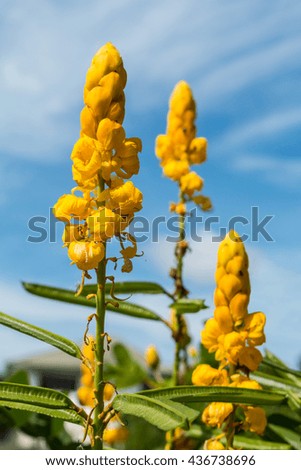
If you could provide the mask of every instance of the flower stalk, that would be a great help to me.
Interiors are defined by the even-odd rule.
[[[66,223],[63,240],[70,259],[82,272],[82,281],[77,295],[81,294],[85,279],[92,279],[88,271],[95,270],[97,279],[96,304],[96,314],[88,318],[88,323],[84,338],[86,345],[90,344],[87,335],[90,323],[94,318],[96,322],[96,337],[91,342],[92,351],[83,360],[83,368],[87,365],[89,360],[93,362],[93,368],[83,371],[83,384],[78,391],[81,404],[92,407],[93,421],[93,432],[91,436],[91,444],[94,449],[103,449],[103,436],[108,423],[105,419],[106,384],[104,373],[105,340],[108,336],[105,330],[105,317],[106,309],[105,286],[108,279],[114,284],[114,277],[106,274],[107,258],[107,241],[116,236],[120,243],[120,256],[113,259],[124,260],[120,271],[129,273],[132,269],[132,259],[137,256],[137,246],[135,238],[126,231],[136,212],[142,208],[142,194],[129,179],[140,170],[138,154],[142,149],[141,140],[135,137],[128,138],[122,125],[125,113],[125,97],[124,93],[127,77],[120,54],[113,44],[107,42],[95,55],[87,72],[84,90],[84,105],[80,117],[81,129],[79,138],[75,144],[71,154],[73,178],[77,184],[69,195],[62,195],[53,208],[55,216]],[[81,192],[79,196],[74,192]]]
[[[203,210],[209,210],[211,206],[210,199],[199,193],[203,186],[203,179],[191,169],[191,165],[203,163],[206,159],[206,152],[207,142],[205,138],[196,136],[196,128],[195,124],[196,114],[196,104],[189,86],[186,82],[180,81],[175,87],[170,98],[166,134],[158,136],[156,142],[156,154],[160,161],[164,175],[177,183],[179,190],[179,202],[170,204],[170,211],[178,214],[179,230],[179,237],[175,247],[175,253],[176,267],[171,269],[170,274],[174,281],[175,288],[174,295],[175,300],[178,301],[188,296],[189,292],[184,286],[183,275],[183,261],[189,246],[185,238],[185,221],[187,214],[187,205],[192,202]],[[181,385],[187,367],[187,346],[190,340],[184,315],[178,313],[175,309],[171,309],[173,331],[172,335],[175,342],[175,347],[172,380],[173,385]],[[180,373],[182,368],[184,370],[184,374]]]

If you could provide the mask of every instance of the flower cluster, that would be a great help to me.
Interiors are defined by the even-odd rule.
[[[126,73],[120,53],[111,43],[107,43],[96,54],[87,73],[84,89],[84,107],[80,116],[81,129],[80,137],[74,146],[71,154],[73,178],[77,185],[71,192],[60,197],[53,208],[55,216],[66,223],[63,239],[64,246],[68,247],[68,254],[71,260],[79,269],[86,271],[96,268],[105,255],[104,242],[115,235],[131,242],[133,246],[122,247],[121,254],[125,261],[123,271],[131,271],[130,259],[136,255],[135,239],[123,233],[135,215],[142,207],[142,194],[131,181],[126,181],[139,171],[138,153],[142,148],[141,141],[137,138],[127,138],[122,124],[125,113],[125,102],[124,89],[126,82]],[[76,195],[77,190],[80,194]]]
[[[165,176],[175,181],[179,184],[181,196],[179,203],[172,203],[170,207],[171,211],[182,215],[186,213],[186,202],[193,201],[205,211],[211,209],[211,203],[209,198],[197,193],[203,188],[203,179],[195,172],[191,170],[191,165],[203,163],[206,159],[207,140],[203,137],[196,137],[196,128],[195,124],[196,114],[196,105],[189,85],[184,81],[180,81],[175,87],[170,99],[169,113],[168,113],[166,134],[158,136],[156,142],[156,155],[161,161],[161,165]]]
[[[254,380],[250,380],[249,373],[257,369],[262,359],[262,355],[256,347],[262,345],[265,341],[264,327],[265,323],[265,316],[262,312],[248,313],[248,306],[250,295],[250,284],[248,270],[248,257],[243,244],[237,233],[230,231],[221,244],[218,251],[218,260],[216,274],[216,281],[217,285],[214,295],[215,310],[214,317],[207,321],[201,335],[203,344],[210,353],[215,353],[215,358],[219,363],[219,368],[217,369],[205,364],[197,366],[192,375],[192,381],[194,385],[203,386],[225,386],[258,389],[262,387]],[[211,403],[205,409],[202,416],[202,421],[211,426],[221,427],[231,414],[235,413],[235,406],[230,403]],[[264,410],[258,407],[246,406],[240,406],[244,412],[244,421],[239,425],[242,429],[261,434],[265,431],[266,421]]]

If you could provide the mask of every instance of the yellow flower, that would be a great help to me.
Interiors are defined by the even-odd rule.
[[[104,431],[103,438],[106,443],[110,445],[117,443],[121,443],[125,442],[128,438],[129,433],[126,427],[114,427],[112,428],[106,428]]]
[[[225,369],[221,370],[216,369],[206,364],[202,364],[197,366],[194,370],[192,374],[192,383],[197,386],[203,386],[224,385],[228,385],[229,382],[227,372]]]
[[[164,165],[163,170],[165,176],[173,180],[178,181],[185,175],[189,172],[189,166],[188,162],[184,160],[180,161],[176,160],[170,160]]]
[[[230,387],[234,387],[245,388],[250,389],[261,390],[262,388],[260,384],[257,381],[249,379],[249,378],[240,374],[235,374],[231,376],[232,383],[231,381]]]
[[[179,204],[173,203],[171,203],[169,208],[171,212],[175,212],[180,215],[185,215],[186,211],[186,204],[182,203],[177,203]]]
[[[210,439],[206,441],[205,440],[204,446],[204,450],[225,450],[225,448],[224,446],[219,440],[215,439]]]
[[[189,155],[189,160],[190,164],[199,164],[203,163],[206,159],[207,145],[207,140],[203,137],[199,137],[193,139],[190,144],[188,155]]]
[[[79,269],[86,271],[97,268],[99,263],[103,259],[104,255],[104,247],[102,243],[93,241],[81,241],[77,242],[75,241],[70,243],[68,250],[68,255],[72,262],[76,264]]]
[[[73,241],[78,241],[84,239],[86,236],[87,228],[82,224],[67,224],[65,227],[62,238],[63,242],[67,245]]]
[[[244,407],[245,419],[243,426],[243,429],[249,431],[253,432],[257,434],[261,435],[264,433],[267,423],[266,415],[264,410],[262,408],[258,407],[246,406],[248,407]]]
[[[86,136],[83,136],[76,142],[74,146],[71,154],[71,158],[73,162],[73,176],[80,175],[80,179],[78,182],[79,186],[80,184],[95,177],[100,169],[101,165],[101,159],[99,151],[94,140]]]
[[[138,174],[140,165],[138,156],[138,152],[141,152],[142,148],[142,144],[140,139],[132,137],[134,138],[125,139],[120,149],[117,149],[117,156],[120,160],[120,168],[116,169],[116,174],[122,178],[126,179],[136,174]]]
[[[216,427],[220,428],[228,416],[232,413],[233,409],[233,405],[231,403],[211,402],[204,410],[202,416],[202,421],[209,426]]]
[[[265,340],[264,328],[266,320],[265,314],[261,312],[257,312],[248,315],[245,319],[243,329],[248,332],[248,343],[252,346],[257,346],[263,344]]]
[[[128,221],[122,218],[120,215],[105,207],[100,207],[99,209],[91,213],[91,214],[87,219],[87,224],[91,235],[94,241],[104,241],[118,234],[124,230],[128,226]]]
[[[145,352],[145,358],[147,366],[154,370],[158,367],[160,362],[160,358],[158,354],[158,352],[155,346],[153,345],[149,345]]]
[[[238,361],[241,366],[245,366],[246,367],[251,371],[255,371],[258,367],[262,360],[262,355],[259,350],[254,347],[244,347],[240,353],[239,356]]]
[[[220,329],[219,325],[215,319],[214,318],[210,318],[206,323],[204,328],[201,334],[202,343],[205,347],[210,353],[214,352],[218,349],[219,345],[218,338],[223,335],[223,331]]]
[[[77,219],[82,220],[86,218],[89,212],[89,200],[71,194],[65,195],[61,196],[53,207],[53,211],[56,218],[65,221],[69,221],[73,218]]]
[[[232,364],[236,365],[238,364],[238,360],[245,345],[245,341],[243,337],[238,333],[234,331],[233,332],[226,334],[223,338],[223,346],[225,358]]]
[[[137,188],[134,185],[131,181],[124,182],[120,179],[115,179],[112,184],[112,189],[109,190],[109,199],[107,203],[107,207],[114,211],[118,211],[123,216],[131,215],[135,212],[141,210],[143,197],[141,191]]]
[[[194,172],[190,172],[185,175],[181,177],[180,184],[181,191],[191,197],[195,191],[198,191],[202,189],[203,183],[203,179],[198,175]]]
[[[219,306],[215,308],[214,314],[214,318],[218,324],[221,331],[226,334],[226,333],[230,333],[233,329],[233,321],[232,317],[230,313],[229,307],[225,306]]]

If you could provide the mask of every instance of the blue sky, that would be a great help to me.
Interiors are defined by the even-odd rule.
[[[211,215],[221,218],[213,227],[213,235],[234,216],[250,217],[251,207],[259,206],[260,216],[274,215],[267,228],[274,242],[247,240],[252,288],[250,311],[261,310],[267,314],[267,347],[292,366],[296,366],[301,353],[299,324],[301,319],[299,295],[301,282],[300,218],[301,166],[300,154],[301,94],[300,82],[301,68],[301,5],[297,0],[253,1],[186,0],[182,1],[163,0],[148,2],[136,0],[89,1],[3,0],[1,9],[0,128],[0,206],[2,225],[1,236],[0,310],[80,341],[88,312],[84,309],[36,298],[22,291],[19,281],[24,280],[74,288],[81,274],[69,262],[60,242],[28,243],[28,220],[35,215],[46,217],[58,197],[72,188],[70,153],[79,133],[79,113],[82,107],[82,92],[86,71],[94,54],[101,45],[111,40],[121,52],[128,74],[125,128],[128,134],[142,138],[141,171],[134,181],[144,194],[143,216],[151,219],[158,215],[167,215],[169,202],[176,199],[176,186],[163,178],[154,151],[154,142],[157,135],[165,132],[169,96],[176,83],[184,78],[191,86],[198,106],[197,134],[208,138],[208,162],[197,169],[205,180],[204,193],[212,198],[214,209]],[[203,320],[212,313],[213,278],[218,246],[207,232],[202,243],[192,243],[193,254],[186,258],[185,272],[191,295],[204,298],[211,309],[189,320],[196,344]],[[148,343],[156,342],[164,362],[169,363],[172,344],[168,333],[159,325],[108,314],[107,328],[112,337],[121,339],[142,351]],[[156,280],[170,287],[167,273],[172,261],[173,247],[165,241],[166,232],[162,226],[159,243],[143,243],[144,257],[136,259],[133,273],[127,279]],[[0,327],[0,371],[7,361],[48,350],[48,346]],[[167,316],[167,302],[153,297],[146,300],[148,305]],[[123,280],[127,277],[118,272],[116,277]],[[244,229],[250,235],[250,225]]]

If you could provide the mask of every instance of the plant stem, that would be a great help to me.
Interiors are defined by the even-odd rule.
[[[175,252],[175,256],[177,261],[175,281],[175,295],[176,301],[186,296],[188,292],[186,290],[183,284],[183,260],[186,250],[186,249],[183,245],[185,238],[185,214],[179,214],[179,240],[176,245]],[[181,352],[181,330],[182,320],[181,315],[176,314],[175,317],[174,333],[175,345],[175,350],[174,359],[172,380],[174,385],[179,385],[180,381],[179,373],[181,360],[180,356]],[[180,194],[180,203],[184,203],[184,197],[181,191]]]
[[[102,438],[104,429],[104,424],[102,419],[102,415],[104,408],[104,388],[105,384],[104,379],[104,356],[105,350],[104,346],[105,338],[105,309],[106,311],[105,296],[106,270],[106,243],[103,241],[104,249],[104,259],[98,264],[97,273],[97,283],[96,306],[96,327],[95,350],[95,374],[94,378],[95,396],[97,403],[94,414],[93,426],[94,430],[94,437],[93,450],[101,450],[103,447],[103,442]],[[100,193],[104,188],[104,180],[99,176],[99,187]]]

